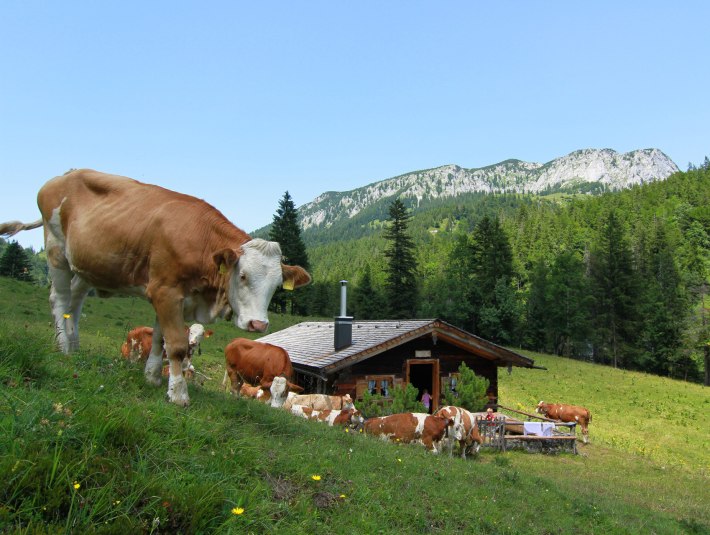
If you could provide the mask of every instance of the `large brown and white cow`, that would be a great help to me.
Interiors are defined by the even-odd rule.
[[[549,418],[565,422],[575,422],[579,424],[582,431],[583,439],[584,444],[588,443],[588,426],[592,419],[590,411],[584,407],[571,405],[546,403],[544,401],[540,401],[535,411]]]
[[[303,391],[303,388],[293,383],[294,375],[293,366],[286,350],[281,347],[266,343],[244,338],[235,338],[225,348],[226,369],[222,385],[227,389],[228,381],[231,385],[231,391],[236,393],[240,391],[241,386],[244,382],[270,389],[274,377],[282,376],[288,380],[289,391]]]
[[[346,426],[352,429],[359,429],[364,423],[364,419],[360,411],[353,409],[329,409],[319,410],[299,405],[293,405],[290,410],[292,414],[307,419],[326,423],[330,426]]]
[[[459,443],[461,457],[465,460],[467,449],[475,454],[479,452],[483,440],[479,431],[477,418],[470,412],[462,407],[450,406],[444,406],[437,411],[435,415],[453,419],[454,421],[454,432],[450,434],[451,445],[456,439]]]
[[[422,444],[429,451],[436,454],[440,453],[442,449],[442,442],[449,434],[454,425],[453,419],[440,416],[429,415],[425,413],[400,413],[386,416],[367,419],[364,424],[365,433],[379,437],[386,441]]]
[[[43,226],[51,283],[50,300],[58,345],[66,354],[79,347],[79,322],[83,302],[90,289],[95,288],[101,296],[119,293],[141,296],[150,301],[156,313],[151,352],[145,367],[146,380],[160,385],[163,344],[170,362],[168,400],[180,405],[189,404],[187,385],[182,374],[182,361],[188,352],[188,338],[184,329],[185,322],[211,323],[218,317],[234,316],[235,325],[241,329],[263,332],[268,328],[267,306],[276,288],[283,283],[290,289],[310,283],[310,275],[300,267],[282,265],[279,243],[252,238],[228,220],[216,209],[203,200],[124,177],[85,169],[71,171],[48,181],[38,192],[38,205],[43,218],[33,223],[12,222],[0,224],[0,236],[10,236],[20,231]]]

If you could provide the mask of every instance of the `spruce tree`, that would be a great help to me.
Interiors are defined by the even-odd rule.
[[[361,278],[357,284],[353,286],[351,303],[352,301],[353,315],[358,319],[364,320],[383,319],[382,311],[383,307],[383,301],[382,297],[372,281],[371,269],[369,264],[367,264]]]
[[[12,241],[5,247],[0,260],[0,276],[4,276],[28,282],[32,280],[31,273],[31,263],[26,252],[16,241]]]
[[[588,297],[588,285],[584,273],[585,267],[580,254],[573,251],[563,251],[556,257],[549,274],[546,292],[546,300],[548,307],[544,315],[547,327],[547,334],[549,338],[549,345],[555,354],[568,357],[577,357],[586,351],[587,342],[590,332],[590,301]]]
[[[389,223],[385,229],[384,236],[388,243],[387,247],[384,253],[388,262],[385,269],[386,278],[385,285],[385,292],[387,300],[387,307],[390,317],[394,319],[413,318],[416,314],[418,299],[417,265],[415,255],[415,247],[412,239],[407,232],[411,216],[407,209],[401,200],[397,199],[389,206]]]
[[[512,344],[517,334],[518,301],[512,284],[513,272],[512,254],[509,241],[498,220],[485,216],[475,228],[472,235],[473,286],[474,320],[474,332],[479,335],[492,341]]]
[[[634,360],[634,353],[638,323],[636,301],[638,294],[638,281],[635,274],[632,256],[626,233],[616,212],[612,208],[607,215],[590,259],[590,268],[593,288],[596,348],[594,353],[603,362],[609,362],[615,367],[626,366]]]
[[[269,239],[280,243],[284,263],[291,265],[299,265],[308,271],[309,263],[305,245],[301,236],[301,231],[298,221],[298,213],[288,190],[280,201],[269,232]],[[293,314],[299,314],[303,315],[307,313],[306,306],[307,300],[303,294],[308,291],[308,287],[299,290],[299,293],[278,289],[272,300],[272,306],[282,313],[288,311]]]

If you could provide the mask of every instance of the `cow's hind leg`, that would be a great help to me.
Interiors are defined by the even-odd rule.
[[[66,321],[66,330],[70,351],[78,350],[79,346],[79,324],[83,303],[91,288],[89,284],[77,275],[73,275],[71,282],[70,316]]]
[[[55,334],[58,346],[63,353],[67,354],[71,352],[73,348],[69,337],[69,332],[73,333],[75,329],[74,321],[71,317],[71,285],[72,275],[71,270],[53,267],[50,262],[49,269],[49,274],[52,282],[51,286],[49,299],[55,326]]]

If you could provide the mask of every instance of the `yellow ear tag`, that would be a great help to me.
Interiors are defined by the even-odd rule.
[[[227,268],[225,264],[223,263],[221,263],[219,269],[219,273],[222,274],[226,274],[227,272]]]
[[[292,279],[288,279],[283,281],[283,289],[287,290],[289,291],[294,290],[294,280]]]

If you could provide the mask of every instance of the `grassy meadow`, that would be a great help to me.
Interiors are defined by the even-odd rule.
[[[151,324],[154,316],[148,304],[136,299],[87,299],[82,320],[82,350],[69,357],[55,351],[46,290],[0,277],[0,481],[0,533],[330,533],[336,534],[409,533],[710,533],[710,510],[707,390],[695,385],[536,354],[530,356],[549,370],[500,370],[501,404],[531,412],[540,399],[584,404],[592,410],[591,445],[579,445],[580,456],[484,452],[472,460],[429,455],[422,448],[389,444],[301,419],[252,401],[234,399],[221,390],[224,345],[236,336],[250,336],[225,323],[214,324],[215,335],[205,340],[194,365],[207,377],[190,384],[191,405],[186,410],[165,402],[166,385],[158,389],[144,383],[141,368],[120,359],[119,348],[129,328]],[[274,315],[271,329],[280,329],[299,319]]]

